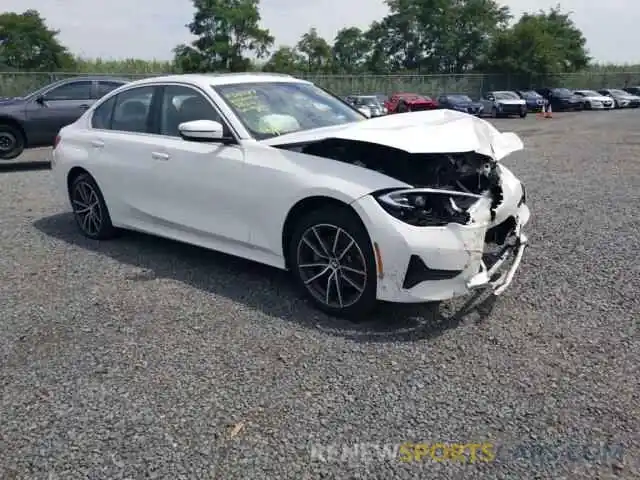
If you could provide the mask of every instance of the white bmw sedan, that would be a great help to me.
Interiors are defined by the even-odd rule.
[[[522,230],[530,218],[523,185],[499,160],[524,146],[514,133],[501,133],[486,121],[467,114],[446,110],[417,112],[367,119],[350,105],[309,82],[284,75],[264,74],[206,74],[159,77],[133,82],[107,94],[74,123],[60,130],[53,153],[52,168],[57,185],[69,200],[80,232],[91,239],[102,240],[114,237],[119,229],[137,230],[245,258],[290,271],[298,285],[319,308],[331,314],[353,318],[365,316],[379,300],[394,302],[434,302],[476,291],[498,296],[507,288],[519,266],[527,240]]]

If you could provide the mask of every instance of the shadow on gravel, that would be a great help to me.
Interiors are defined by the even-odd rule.
[[[0,173],[8,173],[26,171],[49,170],[51,169],[51,165],[50,161],[21,162],[16,162],[2,163],[0,160]]]
[[[360,342],[406,342],[434,338],[461,324],[472,314],[477,317],[476,324],[489,317],[493,306],[492,297],[482,305],[467,312],[464,307],[456,309],[453,303],[408,305],[402,304],[382,304],[370,320],[356,324],[324,315],[302,300],[290,282],[287,272],[224,254],[177,242],[135,232],[123,232],[119,238],[107,242],[92,241],[84,237],[78,232],[71,213],[62,213],[34,221],[34,226],[43,233],[77,247],[107,256],[121,263],[135,267],[140,271],[130,276],[128,280],[144,282],[160,278],[172,279],[201,290],[225,297],[270,315],[334,335]]]

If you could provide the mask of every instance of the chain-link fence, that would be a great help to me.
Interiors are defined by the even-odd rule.
[[[608,72],[604,71],[542,76],[525,76],[498,74],[426,75],[329,75],[301,74],[296,76],[308,79],[339,95],[358,94],[390,94],[394,92],[407,92],[435,96],[441,93],[462,93],[475,97],[480,96],[482,92],[490,90],[507,90],[535,88],[548,86],[557,87],[598,89],[603,88],[615,88],[640,84],[640,72]],[[87,75],[82,73],[59,73],[0,72],[0,97],[20,96],[52,82],[66,78]],[[113,73],[112,76],[134,79],[139,79],[151,76],[150,74],[123,74]]]

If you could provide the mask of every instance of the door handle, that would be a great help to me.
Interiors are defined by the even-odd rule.
[[[152,158],[155,160],[160,160],[164,161],[169,160],[170,156],[168,155],[170,154],[158,152],[152,152]]]
[[[92,140],[91,143],[92,147],[97,148],[103,148],[104,146],[104,142],[100,140]]]
[[[90,105],[87,104],[83,104],[78,107],[84,110],[85,110],[89,109]]]

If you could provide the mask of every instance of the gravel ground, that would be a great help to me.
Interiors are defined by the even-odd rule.
[[[293,292],[285,275],[268,268],[180,244],[131,233],[108,243],[93,243],[78,236],[65,202],[54,193],[48,171],[0,171],[0,288],[1,314],[0,478],[36,479],[212,478],[219,479],[475,479],[640,478],[640,393],[638,378],[640,328],[633,330],[640,316],[638,252],[640,248],[640,154],[639,111],[560,113],[552,120],[497,120],[500,128],[521,132],[528,149],[505,162],[527,183],[528,200],[534,216],[528,232],[531,244],[515,282],[490,312],[456,321],[445,319],[455,306],[443,304],[437,322],[427,307],[384,307],[372,322],[354,327],[318,314]],[[418,462],[364,457],[349,461],[323,456],[323,445],[392,444],[406,442],[494,443],[498,456],[492,463],[435,462],[428,456]],[[47,151],[30,152],[30,160],[44,159]],[[585,448],[601,444],[609,456]]]

